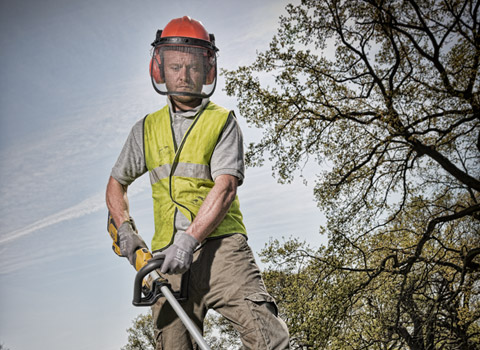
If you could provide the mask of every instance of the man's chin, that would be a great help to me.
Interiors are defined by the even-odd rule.
[[[176,96],[171,96],[172,100],[181,107],[185,107],[186,106],[191,107],[195,107],[201,103],[201,98],[197,97],[189,96],[182,96],[174,95]]]
[[[192,102],[199,99],[199,97],[189,96],[185,96],[173,95],[172,98],[176,101],[178,101],[184,103]]]

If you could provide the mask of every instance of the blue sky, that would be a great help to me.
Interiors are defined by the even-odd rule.
[[[0,2],[0,174],[2,181],[0,193],[0,343],[13,350],[42,349],[90,349],[117,350],[126,343],[126,331],[135,315],[148,311],[131,306],[134,272],[126,260],[114,256],[106,229],[106,213],[104,193],[109,174],[132,125],[146,114],[162,107],[166,99],[153,91],[148,76],[149,50],[157,29],[163,27],[170,19],[187,15],[202,21],[208,31],[214,33],[219,47],[219,67],[230,69],[252,62],[256,52],[266,49],[288,1],[271,0],[265,1],[149,1],[117,0],[95,1],[21,0]],[[270,239],[295,236],[317,245],[326,240],[317,233],[322,217],[313,200],[312,189],[298,181],[290,185],[279,185],[271,176],[271,168],[247,169],[245,182],[238,191],[251,246],[258,253]],[[149,242],[153,231],[151,200],[148,179],[144,177],[136,181],[129,190],[131,211],[144,238]],[[236,99],[227,97],[223,91],[224,81],[221,77],[212,100],[230,109],[236,109]],[[237,112],[247,145],[261,136],[261,131],[249,127]]]

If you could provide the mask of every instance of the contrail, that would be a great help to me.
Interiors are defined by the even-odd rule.
[[[37,221],[20,229],[11,232],[4,235],[0,240],[0,245],[17,239],[33,232],[58,223],[87,215],[105,208],[104,194],[98,194],[86,199],[78,204]]]
[[[49,226],[65,221],[77,218],[102,210],[106,210],[105,195],[103,192],[90,197],[71,207],[51,215],[35,222],[20,229],[4,234],[0,239],[0,245],[16,240],[31,233]],[[133,190],[129,190],[129,196],[131,197],[143,191],[147,186],[136,186]]]

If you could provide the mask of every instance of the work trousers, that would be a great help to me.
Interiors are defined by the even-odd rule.
[[[208,240],[195,252],[188,283],[188,299],[180,303],[194,323],[203,331],[203,321],[209,308],[215,310],[228,320],[239,333],[244,349],[261,350],[278,350],[289,349],[289,337],[288,330],[284,322],[278,316],[278,311],[274,300],[267,292],[252,252],[247,243],[245,236],[241,234],[237,234],[230,236]],[[152,308],[157,344],[157,350],[185,350],[198,349],[197,345],[166,299],[162,297]],[[180,289],[181,275],[166,275],[167,279],[172,286],[173,291]]]

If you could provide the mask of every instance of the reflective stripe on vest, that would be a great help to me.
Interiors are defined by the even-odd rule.
[[[201,205],[215,183],[212,179],[209,165],[213,151],[231,112],[210,102],[203,111],[196,116],[190,127],[185,134],[180,145],[176,150],[168,106],[146,117],[144,123],[144,136],[145,158],[151,181],[154,208],[155,232],[152,242],[152,251],[162,250],[172,243],[175,232],[175,216],[178,210],[191,221],[195,218]],[[242,216],[240,211],[238,197],[236,197],[222,222],[208,237],[216,237],[236,233],[246,234]]]
[[[178,163],[176,167],[175,174],[181,174],[186,177],[206,179],[211,179],[210,167],[208,165],[187,163]],[[165,178],[169,177],[171,169],[171,164],[165,164],[154,169],[149,172],[150,176],[151,185]]]

